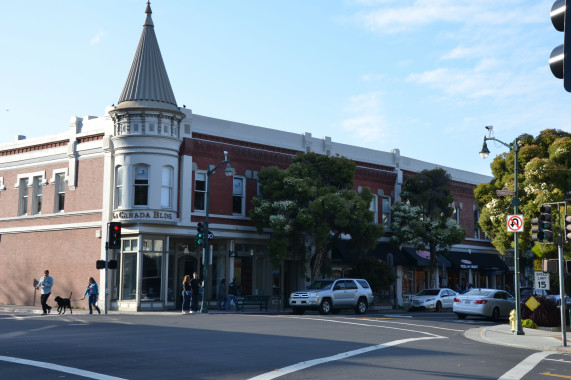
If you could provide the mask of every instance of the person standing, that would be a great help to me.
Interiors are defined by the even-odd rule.
[[[190,313],[199,313],[198,304],[198,300],[200,288],[200,283],[197,277],[197,272],[193,272],[193,277],[190,282],[191,287],[192,291],[192,302],[191,309]]]
[[[85,295],[89,294],[88,298],[89,310],[89,314],[93,314],[93,307],[96,307],[95,308],[99,314],[101,314],[100,309],[97,305],[99,292],[98,290],[98,286],[93,277],[89,277],[88,284],[85,292],[81,300],[85,299]]]
[[[219,285],[217,295],[218,305],[218,309],[221,310],[225,309],[226,297],[226,283],[225,279],[222,279]]]
[[[182,314],[190,314],[190,310],[191,290],[192,292],[190,276],[189,275],[185,275],[182,283],[183,287],[183,293],[182,291],[183,299],[182,310]]]
[[[234,278],[232,282],[229,285],[227,301],[225,310],[228,311],[230,307],[232,301],[233,301],[236,308],[236,310],[238,310],[237,301],[236,302],[236,297],[238,293],[238,287],[236,283],[236,279]]]
[[[53,278],[49,274],[49,270],[45,270],[44,275],[36,286],[37,289],[41,288],[41,303],[43,312],[42,315],[48,315],[51,311],[51,306],[47,305],[47,301],[51,293],[51,289],[54,282]]]

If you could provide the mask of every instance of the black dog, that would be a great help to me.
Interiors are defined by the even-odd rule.
[[[66,308],[69,308],[71,314],[73,314],[73,313],[70,301],[72,293],[71,292],[69,298],[62,298],[58,296],[57,295],[54,299],[58,306],[57,310],[58,314],[65,313]]]

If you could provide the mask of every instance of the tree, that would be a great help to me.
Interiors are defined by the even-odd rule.
[[[390,266],[374,257],[369,256],[361,259],[356,262],[352,270],[349,272],[349,276],[355,278],[362,278],[367,280],[374,293],[389,289],[390,285],[395,281],[395,276]]]
[[[528,134],[523,134],[518,137],[520,148],[518,156],[518,176],[519,192],[518,197],[521,202],[519,209],[524,215],[524,232],[518,234],[518,243],[522,250],[522,258],[531,260],[536,257],[543,258],[557,257],[557,246],[539,243],[531,241],[531,218],[537,217],[541,204],[546,203],[564,201],[566,192],[571,191],[571,134],[560,130],[546,129],[535,138]],[[497,196],[495,191],[503,188],[514,189],[514,162],[515,156],[513,152],[504,152],[495,157],[491,165],[492,172],[494,179],[489,183],[477,186],[474,193],[477,204],[481,211],[479,223],[481,228],[491,240],[496,249],[504,254],[506,249],[513,248],[513,234],[507,232],[506,223],[507,215],[512,214],[511,198]],[[564,249],[569,255],[569,245],[565,244]]]
[[[433,287],[437,287],[437,277],[434,273],[438,261],[437,257],[439,252],[446,252],[452,245],[460,243],[465,239],[465,230],[454,220],[450,218],[454,211],[451,206],[453,199],[450,189],[451,181],[450,175],[444,169],[438,168],[431,170],[424,170],[418,174],[410,177],[405,181],[401,196],[403,201],[394,203],[391,209],[391,229],[394,233],[391,239],[396,245],[411,245],[430,252],[430,263]]]
[[[364,248],[371,248],[375,246],[378,239],[384,232],[382,226],[373,223],[373,214],[369,209],[373,197],[368,187],[359,193],[353,190],[356,167],[354,162],[346,158],[319,155],[314,153],[306,153],[293,156],[291,165],[285,171],[275,167],[263,168],[258,174],[261,196],[253,198],[250,216],[255,223],[259,232],[267,231],[271,234],[268,246],[269,257],[274,267],[279,266],[285,258],[297,259],[303,265],[310,259],[311,279],[319,279],[326,268],[328,251],[343,233],[351,235],[352,245]],[[307,251],[310,246],[315,246],[315,252]]]

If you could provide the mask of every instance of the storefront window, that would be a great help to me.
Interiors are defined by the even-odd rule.
[[[163,256],[161,252],[144,252],[143,255],[142,282],[142,290],[141,301],[151,301],[160,300],[162,292],[161,280],[162,266],[162,258]]]
[[[137,263],[137,252],[124,252],[123,254],[122,277],[122,285],[121,300],[136,300],[136,285]]]

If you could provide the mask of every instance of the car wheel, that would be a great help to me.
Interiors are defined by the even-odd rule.
[[[365,314],[368,308],[368,305],[366,300],[362,298],[361,297],[358,301],[356,306],[355,309],[356,314]]]
[[[500,317],[500,311],[498,307],[494,308],[491,316],[491,320],[495,322],[499,321]]]
[[[466,315],[465,314],[457,313],[456,312],[458,319],[465,319],[466,317]]]
[[[442,305],[440,301],[439,300],[436,304],[435,311],[437,312],[441,312],[442,310]]]
[[[324,299],[321,303],[319,309],[319,313],[323,315],[326,315],[330,313],[332,308],[331,301],[328,299]]]
[[[292,308],[292,313],[295,315],[303,315],[305,311],[304,309],[300,308]]]

